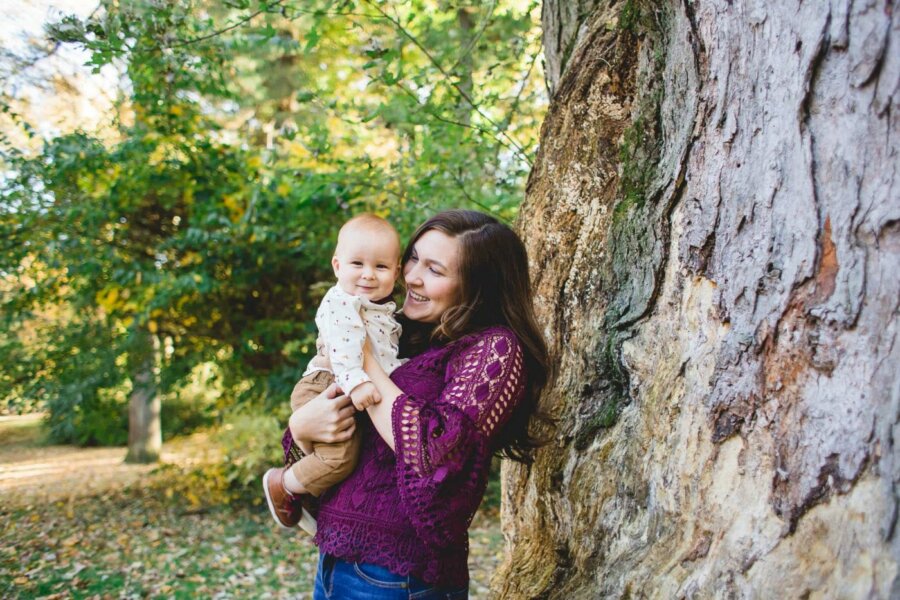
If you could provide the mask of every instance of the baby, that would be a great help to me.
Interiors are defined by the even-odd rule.
[[[388,374],[403,362],[397,356],[401,327],[394,317],[396,306],[391,297],[400,268],[400,242],[397,231],[385,220],[370,213],[351,218],[340,230],[332,265],[338,283],[325,294],[315,318],[320,340],[331,363],[331,371],[310,363],[291,395],[291,408],[295,411],[335,382],[349,395],[355,408],[360,411],[382,399],[362,367],[364,342],[368,339],[374,354]],[[304,457],[292,444],[291,452],[300,459],[285,468],[270,468],[264,475],[263,486],[270,511],[277,523],[285,529],[298,525],[311,534],[315,534],[314,502],[305,493],[317,498],[327,489],[347,477],[353,470],[358,459],[360,440],[358,430],[347,442],[328,444],[316,443]]]

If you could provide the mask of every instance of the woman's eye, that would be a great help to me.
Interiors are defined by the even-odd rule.
[[[434,274],[439,276],[443,276],[443,273],[437,270],[432,267],[429,267],[429,270]]]

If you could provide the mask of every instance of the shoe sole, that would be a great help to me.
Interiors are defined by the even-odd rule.
[[[263,481],[263,487],[269,510],[273,519],[279,527],[283,530],[289,531],[294,529],[283,524],[278,517],[269,491],[268,480],[274,469],[270,469],[264,474]]]
[[[317,532],[317,520],[305,509],[301,509],[302,513],[300,521],[298,523],[298,527],[310,535],[315,536]]]

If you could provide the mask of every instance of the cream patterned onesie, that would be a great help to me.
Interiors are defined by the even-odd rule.
[[[396,304],[392,301],[377,303],[362,297],[349,294],[336,285],[327,292],[318,309],[315,320],[321,338],[331,363],[331,369],[336,381],[346,395],[355,388],[370,379],[363,369],[363,347],[367,336],[375,356],[384,371],[389,374],[405,361],[397,358],[401,327],[395,318]],[[303,376],[325,369],[315,367],[311,362]]]
[[[355,387],[370,380],[362,368],[364,343],[367,336],[374,353],[383,369],[389,373],[405,361],[397,358],[401,326],[394,317],[397,305],[392,301],[379,303],[347,293],[337,284],[327,292],[318,309],[316,319],[319,334],[331,363],[331,370],[314,366],[312,360],[291,395],[291,409],[295,410],[323,391],[333,382],[337,382],[345,394],[349,394]],[[360,435],[357,430],[349,440],[342,442],[313,444],[313,454],[300,457],[290,468],[308,492],[317,497],[330,487],[347,477],[355,467],[360,447]]]

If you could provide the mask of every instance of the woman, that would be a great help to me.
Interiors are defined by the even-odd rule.
[[[492,455],[497,452],[516,461],[529,462],[536,444],[526,429],[548,375],[546,347],[535,323],[525,249],[517,234],[491,217],[474,211],[453,210],[434,215],[415,232],[403,256],[406,293],[401,353],[412,358],[388,377],[368,350],[363,365],[383,400],[367,409],[370,419],[357,421],[364,430],[359,464],[351,476],[322,496],[316,541],[321,551],[314,598],[466,598],[468,583],[468,526],[484,494]],[[331,442],[348,437],[354,426],[346,400],[331,389],[299,410],[291,419],[291,434],[301,446],[313,441]]]

